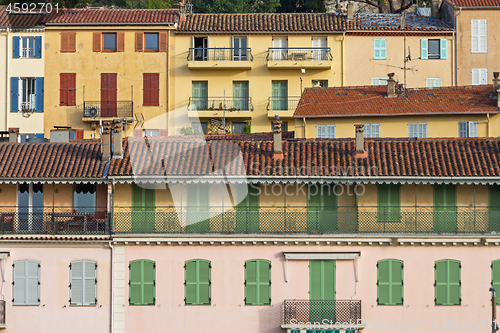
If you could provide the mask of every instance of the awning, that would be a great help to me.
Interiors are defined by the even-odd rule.
[[[360,255],[360,252],[335,252],[331,251],[313,252],[287,252],[283,252],[285,259],[290,260],[316,260],[320,259],[331,260],[351,260],[358,259]]]

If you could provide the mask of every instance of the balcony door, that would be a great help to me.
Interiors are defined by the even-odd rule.
[[[193,37],[194,58],[195,61],[207,61],[208,59],[208,37]]]
[[[101,73],[101,117],[117,117],[117,73]]]
[[[248,59],[248,46],[247,37],[233,37],[233,60],[236,61],[247,61]]]
[[[273,55],[272,59],[275,60],[284,60],[288,59],[288,41],[287,37],[273,37],[272,41],[273,43]]]
[[[208,108],[208,82],[206,81],[193,81],[192,84],[192,97],[193,103],[196,108],[196,110],[207,110]]]
[[[272,81],[272,110],[288,110],[288,82],[286,81]]]
[[[132,232],[155,232],[155,189],[148,189],[140,187],[135,184],[132,184]]]
[[[186,232],[210,232],[210,185],[202,183],[186,184]]]
[[[309,262],[310,283],[309,292],[310,305],[309,306],[309,318],[311,323],[316,322],[321,322],[325,319],[335,322],[335,309],[336,289],[335,284],[336,266],[336,262],[332,260],[313,260]]]
[[[325,37],[312,37],[312,46],[313,50],[312,51],[311,58],[314,60],[327,60],[326,56],[327,42],[327,38]]]
[[[445,184],[439,185],[435,184],[433,187],[434,202],[433,213],[433,217],[434,231],[447,232],[456,232],[457,228],[456,185]]]
[[[234,98],[233,107],[237,110],[249,110],[249,82],[247,81],[233,81],[233,100]]]
[[[44,208],[43,189],[43,184],[39,183],[18,183],[17,206],[18,213],[17,226],[17,230],[22,231],[42,231],[44,222],[43,212]]]

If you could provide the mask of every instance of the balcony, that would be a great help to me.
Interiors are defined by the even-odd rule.
[[[296,68],[311,69],[331,69],[331,66],[333,59],[330,48],[269,48],[266,58],[268,67],[268,69],[292,69]]]
[[[114,118],[131,119],[133,118],[133,101],[84,101],[83,114],[83,122],[94,122],[100,119],[110,119]]]
[[[253,56],[250,48],[190,48],[187,58],[188,62],[188,69],[251,69],[252,67]]]
[[[316,323],[315,329],[329,329],[333,330],[341,328],[354,329],[360,329],[365,327],[361,318],[361,300],[334,300],[328,301],[300,300],[285,300],[282,307],[282,323],[281,328],[286,329],[292,329],[296,328],[300,325],[306,325],[306,323]],[[335,329],[335,323],[338,326]]]
[[[110,214],[106,213],[106,208],[92,208],[92,210],[82,211],[76,211],[70,208],[64,207],[19,207],[17,210],[13,209],[5,208],[0,211],[0,233],[3,234],[110,234]]]
[[[274,118],[276,114],[282,119],[287,118],[293,118],[293,115],[300,99],[300,96],[289,96],[284,98],[274,97],[269,97],[268,102],[266,108],[268,112],[268,118]]]
[[[193,119],[202,118],[220,118],[224,116],[224,109],[225,111],[225,117],[233,119],[251,119],[253,108],[251,97],[245,98],[210,97],[204,98],[190,97],[188,107],[188,117]]]
[[[177,210],[174,206],[152,208],[144,212],[133,211],[130,207],[120,207],[114,209],[114,233],[177,233],[252,234],[360,234],[380,233],[387,234],[496,234],[500,232],[500,207],[455,207],[443,209],[436,207],[399,207],[399,210],[389,210],[376,207],[268,207],[236,209],[229,207],[181,207]]]

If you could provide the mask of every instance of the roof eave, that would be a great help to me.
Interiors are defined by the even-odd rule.
[[[95,23],[91,22],[93,23],[46,23],[46,26],[159,26],[163,25],[172,26],[176,23],[174,22],[167,22],[145,23],[112,23],[108,22],[100,23]]]
[[[0,184],[6,184],[29,183],[52,183],[56,184],[59,183],[109,183],[108,179],[104,178],[34,178],[13,177],[9,178],[0,178]]]

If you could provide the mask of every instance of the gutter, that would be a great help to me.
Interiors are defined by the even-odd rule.
[[[458,33],[457,35],[458,29],[458,22],[457,17],[461,14],[462,8],[463,7],[459,7],[459,13],[455,15],[455,29],[454,33],[455,39],[455,86],[458,86]]]
[[[469,111],[457,112],[440,112],[418,113],[405,113],[383,114],[375,114],[371,113],[369,114],[359,114],[337,115],[333,114],[323,115],[311,115],[313,116],[305,115],[297,115],[292,118],[312,118],[310,119],[319,118],[334,118],[357,117],[386,117],[409,116],[418,116],[441,115],[460,115],[483,114],[495,114],[500,113],[500,110],[490,110],[486,111],[481,110],[474,112]]]
[[[87,178],[83,179],[79,178],[63,178],[65,179],[57,178],[19,178],[6,178],[0,179],[0,184],[6,184],[29,183],[52,183],[56,184],[77,183],[95,183],[104,184],[108,183],[108,180],[103,178]]]
[[[169,26],[173,26],[175,22],[167,22],[145,23],[115,23],[104,22],[100,23],[46,23],[46,26],[54,26],[52,27],[61,26],[165,26],[163,25]]]

